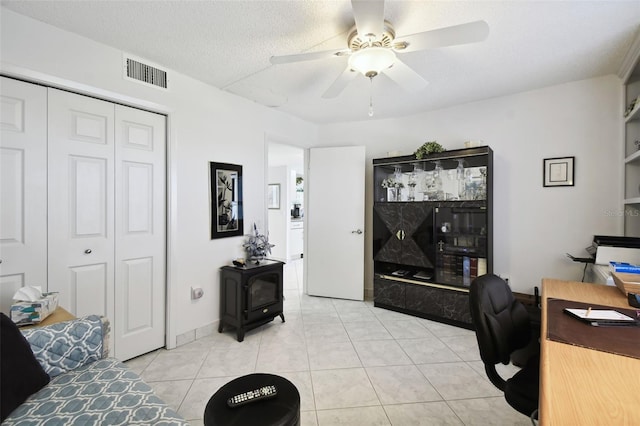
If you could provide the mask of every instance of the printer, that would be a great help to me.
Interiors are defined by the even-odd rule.
[[[640,264],[640,238],[629,237],[609,236],[594,235],[592,246],[585,248],[594,260],[594,263],[598,265],[609,265],[609,262],[621,262],[635,264]]]

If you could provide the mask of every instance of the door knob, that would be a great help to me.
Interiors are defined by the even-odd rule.
[[[91,249],[87,249],[83,252],[86,254],[91,254],[92,252],[92,250]]]
[[[353,234],[362,234],[363,232],[362,230],[358,229],[350,232]]]

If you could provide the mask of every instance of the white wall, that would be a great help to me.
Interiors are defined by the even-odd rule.
[[[169,70],[169,90],[165,91],[122,79],[122,52],[79,36],[58,29],[2,8],[0,15],[0,70],[6,74],[19,76],[125,103],[167,113],[169,118],[169,170],[169,274],[171,286],[168,296],[170,322],[168,326],[169,345],[173,347],[179,334],[183,341],[196,335],[195,330],[205,334],[213,329],[211,325],[219,319],[219,268],[237,257],[245,256],[242,249],[243,237],[210,240],[210,203],[208,175],[208,161],[214,161],[243,165],[245,234],[255,221],[262,230],[266,224],[266,183],[265,134],[275,134],[287,140],[297,141],[305,147],[313,145],[317,138],[316,126],[219,90],[188,77]],[[196,301],[190,299],[191,286],[204,288],[204,297]]]
[[[404,154],[411,154],[425,141],[436,140],[448,149],[463,148],[464,140],[482,140],[494,150],[494,272],[508,277],[515,291],[532,293],[543,277],[578,280],[582,279],[582,265],[569,261],[564,254],[586,255],[583,249],[590,244],[594,234],[622,235],[622,220],[609,212],[620,211],[622,195],[621,163],[623,158],[621,128],[622,104],[621,83],[616,76],[606,76],[463,105],[404,118],[325,125],[320,130],[320,142],[325,145],[349,145],[366,144],[368,163],[367,174],[366,223],[368,231],[372,225],[371,159],[386,156],[388,151],[400,151]],[[542,166],[543,158],[575,156],[575,187],[542,188]],[[372,289],[371,234],[366,235],[365,288]]]

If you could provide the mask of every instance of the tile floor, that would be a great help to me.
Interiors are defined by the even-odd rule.
[[[302,426],[319,425],[531,425],[529,419],[508,406],[501,393],[486,378],[483,365],[480,360],[474,332],[374,307],[373,303],[313,297],[302,295],[302,261],[293,261],[285,265],[285,324],[278,318],[266,325],[248,332],[243,343],[236,342],[234,331],[217,332],[170,351],[162,349],[126,362],[147,381],[163,399],[193,425],[203,425],[202,416],[208,399],[220,387],[234,378],[253,372],[275,373],[288,379],[295,384],[301,395]],[[515,367],[507,366],[501,370],[504,375],[513,374]]]

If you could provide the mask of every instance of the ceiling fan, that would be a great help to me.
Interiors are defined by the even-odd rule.
[[[384,19],[384,0],[351,0],[355,23],[349,34],[347,41],[348,48],[344,49],[278,56],[272,56],[269,61],[275,65],[296,62],[339,57],[348,57],[348,65],[342,73],[324,93],[322,98],[333,98],[338,96],[355,76],[360,73],[371,79],[382,72],[406,90],[411,91],[421,90],[429,83],[397,57],[396,53],[407,53],[421,50],[483,41],[489,35],[489,28],[486,22],[482,20],[418,33],[397,38],[393,25]]]

